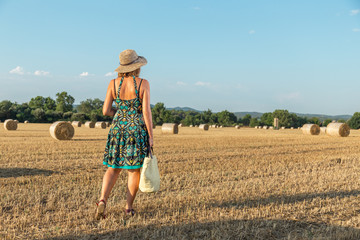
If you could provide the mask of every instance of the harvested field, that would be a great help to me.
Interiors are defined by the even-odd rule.
[[[50,124],[18,124],[18,131],[6,131],[1,122],[0,129],[0,239],[112,239],[116,238],[129,239],[360,239],[360,131],[352,130],[349,137],[339,138],[323,135],[303,135],[301,131],[261,131],[249,128],[212,128],[207,131],[201,131],[197,128],[182,128],[177,135],[161,134],[161,127],[154,129],[154,152],[158,159],[162,183],[160,192],[153,194],[139,193],[134,205],[138,214],[132,219],[124,218],[123,211],[125,205],[126,173],[121,173],[108,201],[107,218],[98,222],[94,221],[95,203],[98,199],[105,167],[101,164],[108,131],[100,129],[77,128],[73,139],[68,141],[57,141],[49,135]]]

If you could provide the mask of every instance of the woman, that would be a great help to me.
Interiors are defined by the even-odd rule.
[[[140,71],[140,67],[146,65],[147,61],[144,57],[138,56],[134,50],[126,50],[120,53],[120,66],[114,71],[118,72],[118,78],[111,80],[108,86],[106,97],[103,107],[103,114],[109,116],[113,116],[113,120],[109,131],[103,159],[103,164],[109,167],[104,175],[102,185],[101,196],[97,206],[95,218],[98,220],[105,217],[105,209],[107,200],[121,170],[126,168],[128,172],[128,180],[127,195],[125,213],[132,216],[135,214],[133,207],[134,200],[139,187],[140,171],[144,159],[153,145],[152,118],[150,104],[150,87],[147,80],[139,78]],[[115,109],[111,108],[114,100],[117,108]]]

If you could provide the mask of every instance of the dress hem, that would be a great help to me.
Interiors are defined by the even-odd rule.
[[[121,166],[111,165],[104,161],[103,160],[103,164],[107,166],[112,168],[123,169],[138,169],[142,167],[142,165],[140,166]]]

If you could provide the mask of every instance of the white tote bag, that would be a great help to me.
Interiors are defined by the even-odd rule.
[[[148,193],[155,192],[159,191],[160,187],[160,178],[156,156],[153,155],[153,149],[151,148],[147,157],[145,157],[141,171],[140,179],[139,188],[142,192],[146,192]]]

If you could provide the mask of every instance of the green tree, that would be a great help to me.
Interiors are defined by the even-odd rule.
[[[162,125],[164,123],[164,119],[163,118],[165,114],[166,110],[164,103],[158,102],[160,103],[156,103],[154,107],[152,108],[152,112],[153,124],[158,125]]]
[[[273,118],[274,118],[272,113],[270,112],[266,113],[265,113],[261,116],[260,120],[261,118],[261,125],[273,126],[271,125],[273,125]]]
[[[51,97],[47,97],[46,99],[45,97],[44,105],[44,109],[45,111],[50,110],[56,110],[56,104],[55,99],[54,101]]]
[[[355,129],[359,129],[360,127],[360,112],[355,112],[352,117],[348,120],[348,125],[351,127],[349,128]]]
[[[16,113],[13,108],[12,109],[13,103],[11,101],[5,100],[1,102],[0,103],[0,118],[3,122],[6,119],[10,119],[15,117]]]
[[[251,115],[250,114],[246,114],[242,119],[241,121],[244,126],[249,126],[251,119]]]
[[[31,109],[37,109],[39,108],[44,109],[45,102],[45,98],[41,96],[36,96],[38,97],[32,98],[31,98],[30,102],[29,100],[29,105]]]
[[[322,124],[323,126],[327,126],[328,124],[332,122],[332,120],[331,119],[327,119],[325,120],[324,120]]]
[[[73,109],[73,104],[75,100],[72,96],[67,93],[68,92],[62,91],[64,92],[58,93],[55,95],[57,96],[56,103],[56,110],[61,112],[65,112],[72,111]]]
[[[310,122],[308,123],[312,123],[315,124],[320,125],[320,121],[319,118],[315,117],[310,118],[308,121]]]
[[[249,126],[252,127],[259,126],[259,122],[257,118],[251,118],[250,121]]]
[[[86,99],[85,101],[81,101],[79,106],[77,108],[78,112],[85,113],[85,114],[89,114],[94,110],[100,110],[101,113],[102,111],[102,110],[104,102],[98,98],[94,98],[96,99]]]
[[[42,108],[38,108],[34,110],[31,111],[33,112],[31,112],[37,122],[42,122],[40,121],[45,120],[45,112]]]
[[[288,111],[289,110],[275,110],[272,115],[274,119],[275,118],[278,118],[279,120],[279,127],[290,127],[291,125],[295,125],[294,122],[295,119],[292,119],[292,117]],[[273,124],[274,123],[270,124],[273,125]]]
[[[223,125],[224,126],[230,126],[236,122],[237,122],[237,117],[232,113],[226,110],[225,110],[218,113],[217,112],[217,116],[219,124]]]

